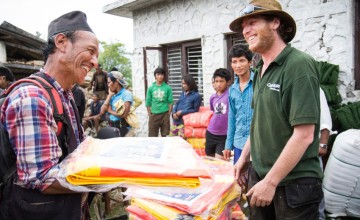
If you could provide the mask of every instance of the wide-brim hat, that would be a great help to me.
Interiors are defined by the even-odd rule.
[[[289,14],[282,10],[281,4],[276,0],[252,0],[240,13],[240,17],[231,22],[229,27],[231,31],[242,33],[243,29],[242,24],[243,19],[251,16],[260,15],[269,15],[281,18],[281,23],[285,25],[285,31],[288,32],[286,40],[285,38],[286,43],[291,41],[295,37],[296,31],[296,24],[294,19]]]

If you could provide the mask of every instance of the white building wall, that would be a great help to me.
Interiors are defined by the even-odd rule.
[[[6,46],[4,42],[0,41],[0,63],[6,63],[7,61],[7,59]]]
[[[204,92],[204,104],[208,105],[210,95],[214,92],[211,83],[212,74],[216,68],[226,67],[226,47],[224,34],[231,33],[228,26],[232,20],[238,17],[240,10],[250,1],[228,0],[177,0],[175,1],[168,1],[133,13],[134,25],[134,46],[133,71],[134,93],[145,101],[143,54],[142,48],[146,46],[155,46],[191,40],[201,39],[203,52]],[[332,63],[340,66],[339,89],[344,102],[359,100],[360,95],[359,91],[354,91],[354,47],[353,0],[280,0],[284,10],[293,16],[297,23],[297,34],[292,42],[293,46],[312,55],[315,59]],[[159,53],[147,51],[147,70],[148,86],[153,82],[153,71],[159,64]],[[146,136],[148,119],[144,103],[137,111],[142,127],[138,132],[138,136]]]

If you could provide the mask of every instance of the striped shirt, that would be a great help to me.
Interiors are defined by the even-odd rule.
[[[59,168],[59,158],[63,155],[56,136],[57,125],[54,119],[52,111],[52,102],[46,98],[46,91],[34,85],[30,85],[21,86],[12,92],[6,99],[1,110],[1,121],[8,132],[10,137],[10,142],[15,152],[17,160],[16,164],[18,177],[17,184],[26,188],[44,190],[55,181]],[[64,114],[68,115],[70,119],[72,128],[74,129],[77,145],[86,137],[79,137],[79,129],[77,125],[75,113],[70,101],[74,99],[71,90],[66,91],[53,79],[48,75],[59,95],[64,107]]]

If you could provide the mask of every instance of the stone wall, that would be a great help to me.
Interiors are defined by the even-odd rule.
[[[221,67],[226,67],[226,52],[225,34],[231,33],[228,26],[232,20],[238,16],[240,10],[246,5],[248,1],[230,0],[218,0],[214,1],[200,0],[170,0],[143,10],[135,11],[133,15],[134,21],[134,42],[133,71],[134,93],[145,101],[143,57],[143,47],[200,39],[202,43],[203,52],[204,104],[208,106],[210,95],[214,92],[211,85],[211,78],[214,70]],[[297,34],[292,42],[293,46],[312,55],[315,59],[340,65],[339,90],[345,102],[359,100],[360,95],[359,91],[354,91],[354,51],[353,47],[354,43],[353,0],[280,0],[284,10],[293,16],[297,23]],[[159,51],[147,52],[147,70],[148,86],[153,82],[153,71],[159,64]],[[146,136],[148,119],[145,104],[136,110],[143,127],[137,131],[139,136]]]

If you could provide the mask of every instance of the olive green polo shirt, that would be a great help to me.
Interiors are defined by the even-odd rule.
[[[296,179],[302,177],[315,177],[322,178],[322,171],[320,167],[318,155],[319,139],[320,108],[319,93],[319,73],[314,59],[308,55],[288,45],[269,66],[261,79],[260,74],[263,63],[261,60],[257,68],[258,72],[254,81],[254,90],[252,104],[254,109],[250,135],[251,141],[251,151],[252,163],[254,168],[262,179],[272,167],[290,138],[293,132],[293,126],[304,124],[315,124],[314,141],[308,148],[299,162],[281,183],[282,184],[289,180]]]

